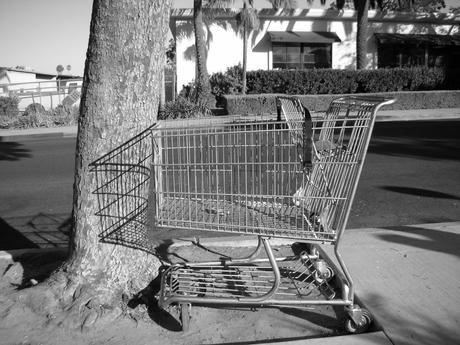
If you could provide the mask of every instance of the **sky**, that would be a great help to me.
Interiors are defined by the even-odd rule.
[[[64,66],[72,65],[71,74],[83,76],[84,64],[88,42],[92,0],[0,0],[0,67],[12,67],[23,65],[43,73],[56,73],[56,66],[60,64]]]
[[[0,0],[0,67],[6,67],[25,66],[43,73],[56,73],[56,66],[60,64],[64,66],[71,65],[71,74],[82,76],[88,41],[91,15],[92,0]],[[193,4],[193,0],[176,0],[176,8],[190,8]],[[460,0],[446,0],[447,6],[460,6]],[[266,0],[256,0],[256,4],[266,7],[268,3]]]

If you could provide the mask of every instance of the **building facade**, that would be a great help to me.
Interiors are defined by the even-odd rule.
[[[356,12],[351,10],[340,11],[334,10],[310,9],[284,10],[263,9],[258,11],[261,27],[249,35],[247,62],[248,70],[294,69],[317,68],[354,69],[356,64],[356,35],[357,31]],[[369,11],[369,24],[367,32],[367,68],[399,67],[420,65],[429,66],[452,66],[460,57],[460,16],[446,13],[385,13],[377,11]],[[215,14],[213,21],[206,25],[207,41],[207,65],[209,73],[224,72],[227,68],[242,63],[243,55],[243,39],[238,29],[235,17],[237,10]],[[171,16],[170,27],[176,43],[176,65],[177,91],[195,78],[194,37],[192,21],[193,9],[174,9]]]
[[[65,103],[71,105],[75,104],[79,102],[82,83],[82,78],[79,76],[59,74],[60,75],[39,72],[29,69],[18,68],[0,67],[0,95],[5,97],[14,96],[19,99],[19,110],[23,111],[29,104],[35,103],[39,103],[46,109],[51,109],[61,104]]]

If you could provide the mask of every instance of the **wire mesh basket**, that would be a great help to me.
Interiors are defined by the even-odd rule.
[[[313,119],[311,137],[314,150],[312,169],[306,169],[301,159],[306,155],[298,155],[301,148],[304,118],[300,117],[285,121],[258,121],[232,122],[216,121],[204,124],[191,121],[179,125],[159,127],[153,139],[160,152],[152,167],[155,172],[155,192],[158,201],[156,205],[156,226],[229,232],[322,241],[335,241],[338,230],[344,223],[351,196],[364,153],[369,132],[369,123],[372,113],[363,111],[361,106],[357,112],[351,105],[344,109],[339,106],[330,117]]]

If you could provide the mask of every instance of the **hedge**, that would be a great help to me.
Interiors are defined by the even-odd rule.
[[[290,94],[297,95],[320,94],[342,94],[380,92],[437,90],[460,89],[460,70],[446,70],[438,68],[414,67],[408,68],[365,70],[310,69],[306,70],[268,70],[248,71],[247,76],[247,94]],[[237,75],[238,68],[234,67],[223,73],[215,73],[210,79],[213,92],[217,99],[226,94],[238,94],[241,89],[241,82]]]
[[[426,109],[447,108],[460,108],[460,90],[440,90],[436,91],[404,91],[398,92],[368,93],[365,95],[376,95],[396,99],[395,103],[384,108],[388,110]],[[227,95],[223,97],[223,106],[228,114],[237,114],[241,115],[254,114],[258,115],[265,114],[276,114],[276,97],[280,94],[260,94],[258,95]],[[296,95],[301,101],[310,111],[317,112],[322,112],[326,110],[332,100],[342,95],[322,94],[324,95]]]

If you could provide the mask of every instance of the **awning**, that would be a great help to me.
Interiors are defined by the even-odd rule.
[[[298,43],[328,43],[341,42],[340,38],[336,34],[332,32],[316,32],[282,31],[272,31],[268,33],[272,42]]]
[[[375,33],[375,38],[379,44],[388,44],[419,45],[442,46],[460,46],[460,36],[447,35],[425,34],[399,34],[379,33]]]

